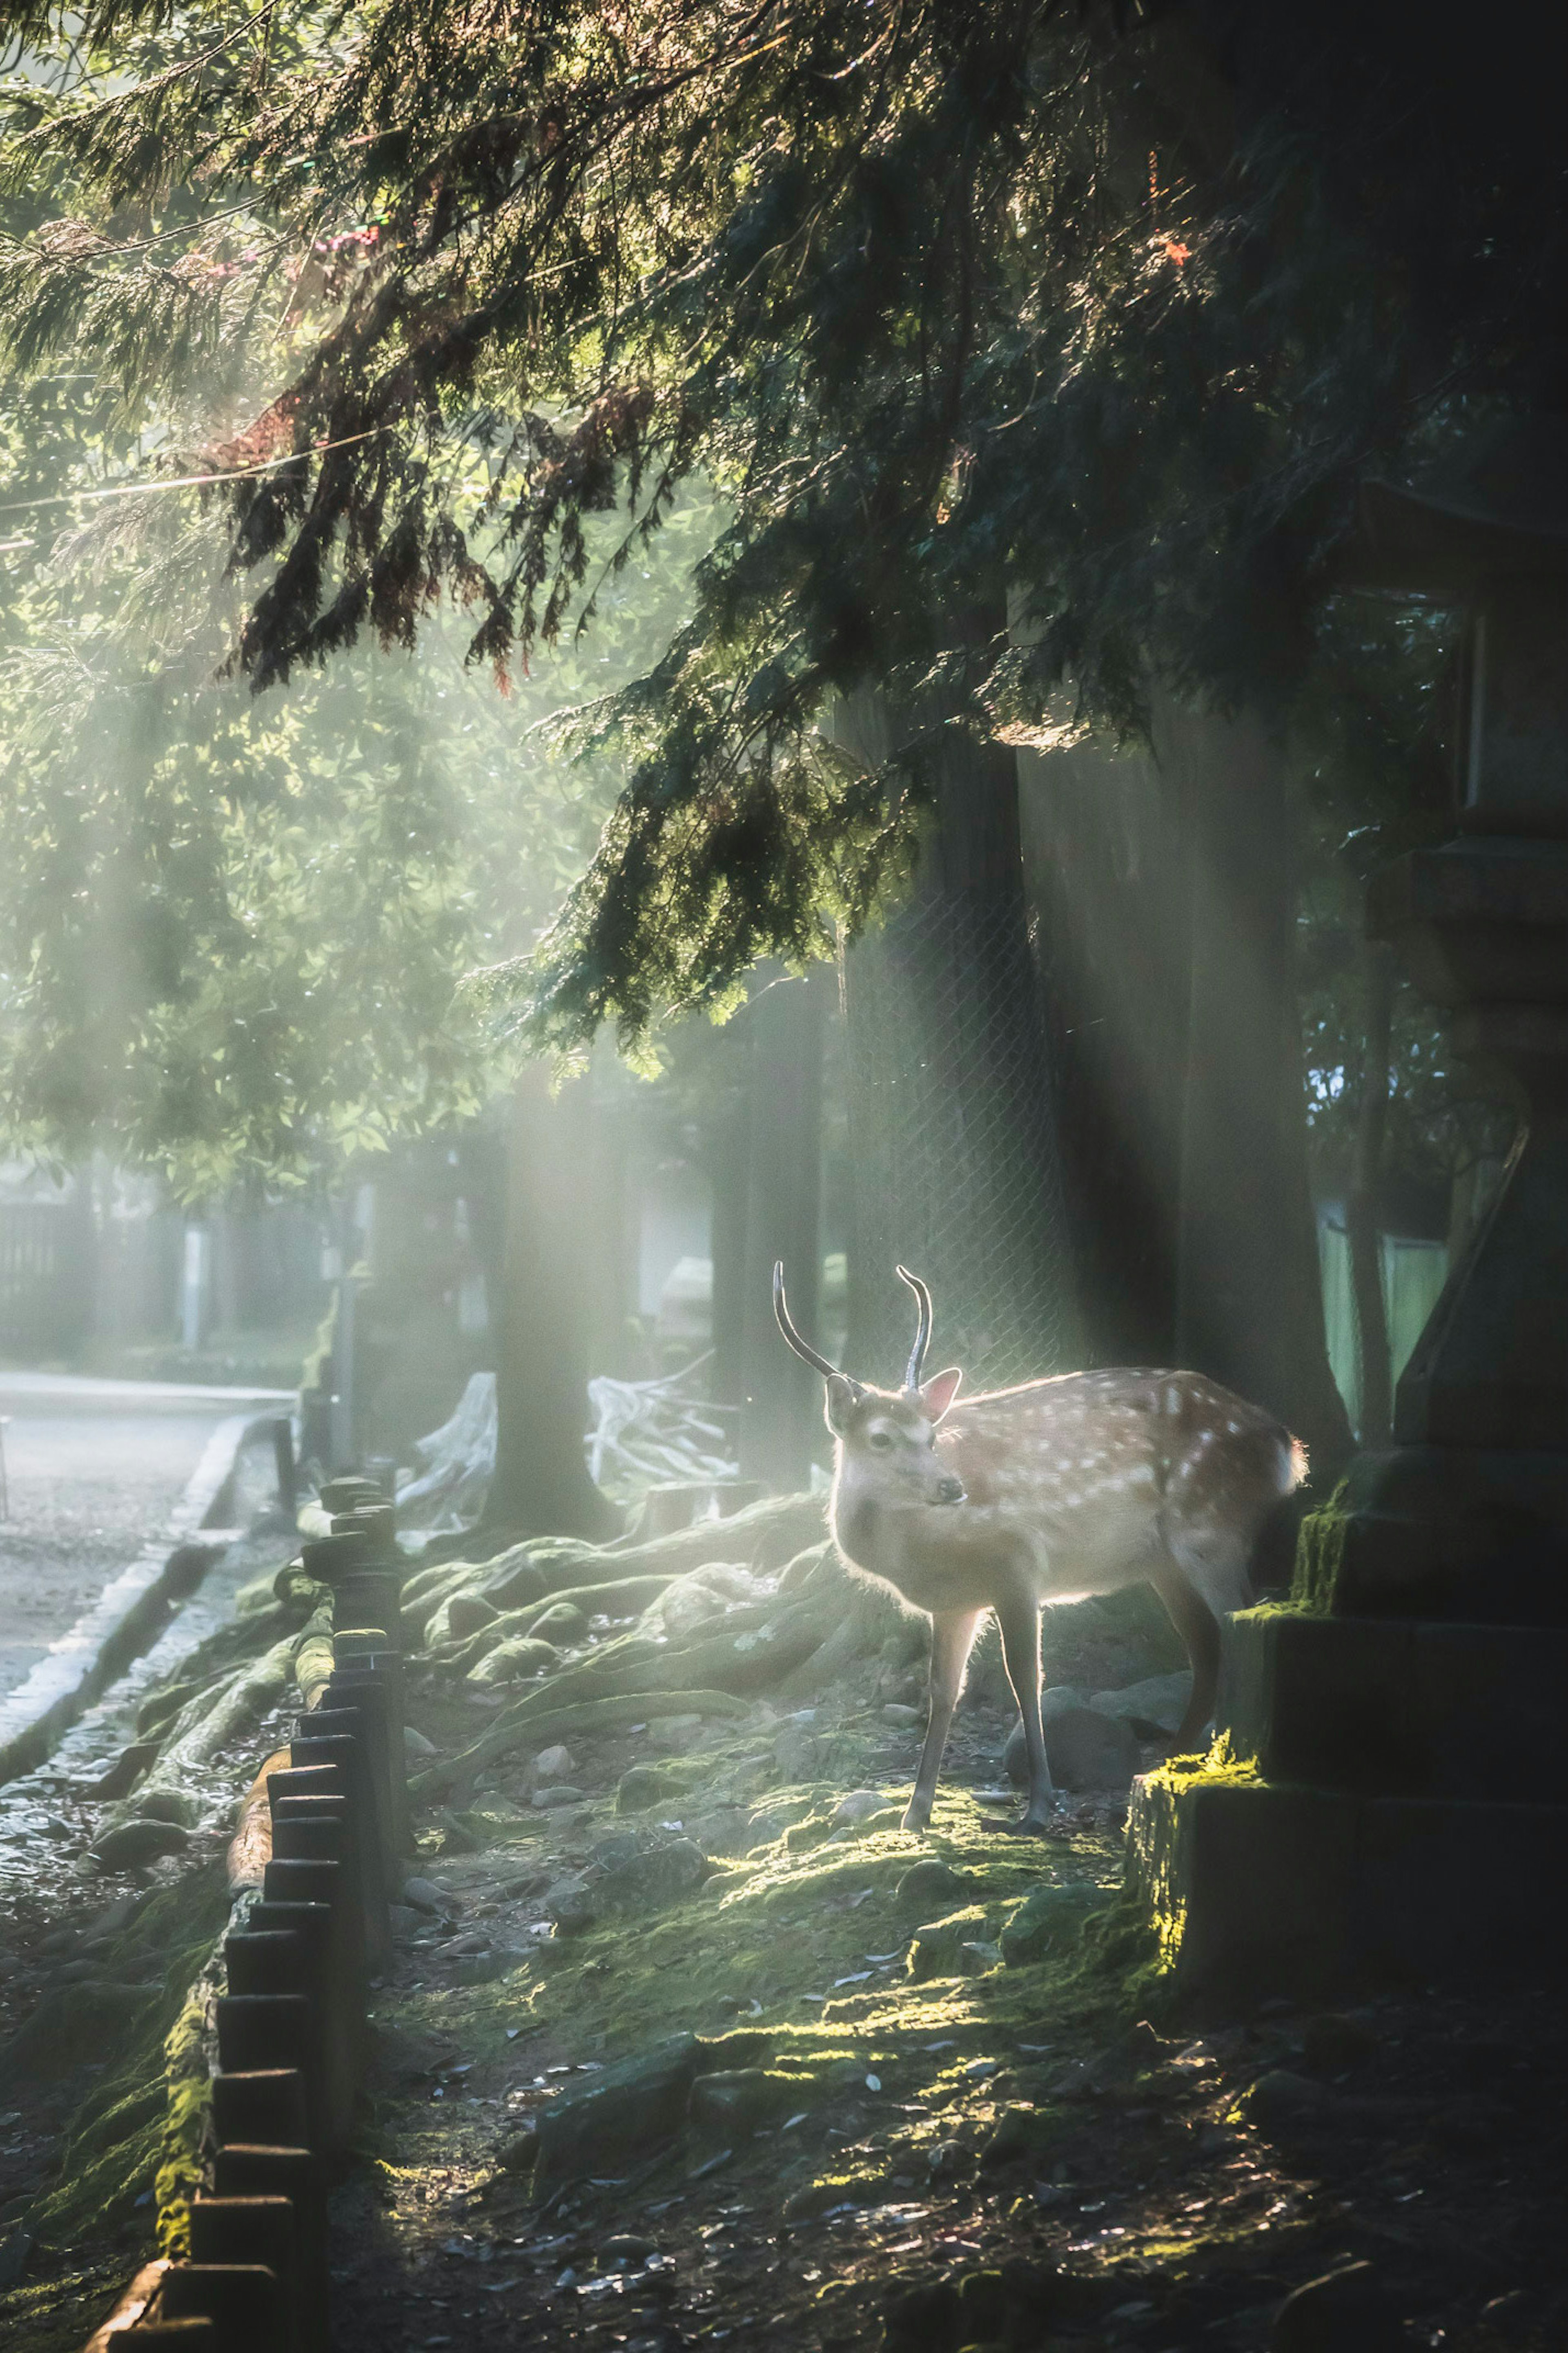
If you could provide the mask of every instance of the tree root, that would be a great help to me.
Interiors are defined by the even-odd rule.
[[[746,1704],[728,1694],[711,1690],[671,1690],[659,1693],[612,1695],[550,1706],[552,1692],[549,1687],[518,1705],[466,1750],[408,1778],[410,1799],[427,1803],[442,1799],[496,1760],[533,1741],[543,1746],[568,1736],[584,1735],[634,1722],[648,1712],[650,1695],[659,1701],[661,1712],[739,1719],[749,1713]]]

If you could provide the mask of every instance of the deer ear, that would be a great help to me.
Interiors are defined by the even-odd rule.
[[[940,1423],[950,1409],[961,1385],[963,1374],[960,1368],[948,1368],[934,1376],[922,1386],[920,1395],[933,1423]]]
[[[835,1373],[827,1380],[826,1388],[825,1417],[828,1428],[837,1437],[845,1436],[858,1397],[856,1385],[845,1375]]]

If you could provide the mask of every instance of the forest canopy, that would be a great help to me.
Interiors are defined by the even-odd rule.
[[[51,50],[48,18],[25,17],[34,64],[11,88],[3,163],[15,226],[0,272],[0,324],[15,367],[37,374],[87,350],[114,393],[130,471],[225,476],[230,569],[242,596],[227,659],[260,690],[362,641],[408,647],[442,607],[464,611],[470,659],[509,678],[599,617],[605,585],[660,531],[685,485],[715,485],[727,519],[695,570],[690,617],[640,676],[580,711],[576,739],[625,772],[616,807],[542,947],[491,977],[542,1038],[571,1045],[610,1018],[635,1037],[667,1006],[723,1001],[759,955],[809,955],[829,924],[855,930],[910,849],[942,731],[1046,744],[1086,724],[1136,734],[1161,690],[1332,735],[1398,824],[1432,808],[1433,701],[1426,674],[1386,678],[1386,631],[1344,621],[1339,560],[1366,469],[1410,470],[1500,403],[1560,396],[1563,206],[1531,11],[1510,12],[1511,43],[1434,43],[1420,9],[1069,8],[1042,0],[864,5],[864,0],[678,0],[640,7],[384,3],[369,9],[103,9]],[[875,770],[824,744],[823,712],[868,680],[887,690],[905,721]]]

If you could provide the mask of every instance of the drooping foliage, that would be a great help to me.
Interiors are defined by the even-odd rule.
[[[1125,731],[1141,724],[1151,683],[1286,714],[1348,690],[1322,633],[1360,472],[1412,464],[1490,402],[1550,395],[1563,287],[1561,168],[1532,11],[1510,10],[1508,41],[1445,45],[1416,5],[1278,11],[1182,0],[1139,13],[1038,0],[680,0],[589,9],[578,0],[383,0],[357,10],[198,8],[104,26],[91,72],[16,95],[6,169],[33,188],[38,224],[5,262],[0,319],[22,364],[85,344],[121,380],[129,412],[174,419],[169,470],[228,472],[232,559],[247,592],[233,660],[262,686],[374,634],[407,646],[443,594],[468,606],[474,659],[513,669],[595,612],[589,519],[619,514],[612,573],[657,529],[699,470],[721,487],[731,520],[697,571],[695,616],[644,678],[584,717],[584,740],[624,759],[628,776],[601,844],[542,947],[507,984],[560,1041],[726,990],[760,952],[807,953],[825,914],[855,926],[908,843],[935,725],[1036,735],[1081,716]],[[874,678],[911,719],[883,771],[828,761],[814,728],[825,702]],[[979,664],[956,647],[1005,591],[1014,625]]]

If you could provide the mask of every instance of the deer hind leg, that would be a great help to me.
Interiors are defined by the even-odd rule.
[[[928,1827],[947,1737],[982,1612],[943,1612],[933,1616],[928,1699],[928,1725],[913,1792],[900,1826],[907,1831],[922,1831]]]
[[[1169,1559],[1150,1567],[1148,1575],[1185,1648],[1193,1672],[1193,1690],[1189,1704],[1173,1739],[1177,1751],[1185,1748],[1198,1736],[1214,1715],[1219,1689],[1222,1649],[1220,1620],[1184,1568]]]
[[[1022,1583],[998,1598],[996,1611],[1005,1663],[1024,1727],[1029,1788],[1025,1813],[1019,1820],[996,1826],[1014,1831],[1026,1833],[1044,1831],[1050,1824],[1054,1792],[1043,1735],[1041,1709],[1041,1647],[1039,1606],[1031,1588]]]

